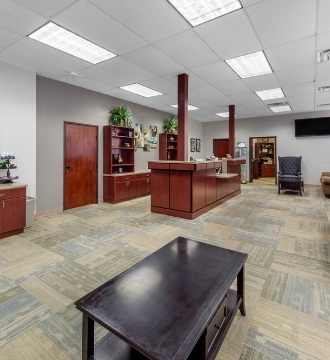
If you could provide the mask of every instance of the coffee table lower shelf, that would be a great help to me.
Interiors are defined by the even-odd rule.
[[[105,336],[95,345],[94,356],[93,360],[148,360],[148,358],[133,348],[127,343],[112,333],[110,333]],[[227,315],[216,335],[206,355],[202,358],[200,354],[194,355],[194,350],[188,358],[188,360],[211,360],[215,359],[220,347],[223,342],[235,315],[241,304],[243,298],[234,290],[230,289],[227,294]]]

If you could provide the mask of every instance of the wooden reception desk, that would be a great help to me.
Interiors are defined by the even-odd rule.
[[[217,161],[152,161],[148,162],[148,167],[151,171],[151,211],[154,212],[187,219],[193,219],[199,216],[240,193],[240,178],[239,174],[226,173],[217,175],[215,170],[222,166],[221,160]]]

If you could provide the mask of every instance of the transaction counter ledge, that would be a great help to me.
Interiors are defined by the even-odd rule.
[[[151,171],[151,211],[157,213],[188,219],[194,219],[215,207],[240,193],[240,173],[226,173],[216,174],[216,170],[222,166],[221,160],[215,161],[148,161],[148,167]]]

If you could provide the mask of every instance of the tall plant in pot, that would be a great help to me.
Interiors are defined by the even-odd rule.
[[[129,107],[122,105],[120,105],[109,110],[109,124],[122,126],[125,127],[132,127],[132,112]]]
[[[169,118],[164,121],[164,123],[163,128],[164,132],[173,133],[177,132],[178,126],[178,121],[175,116],[170,116]]]

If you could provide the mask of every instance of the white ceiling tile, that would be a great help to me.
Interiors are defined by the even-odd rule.
[[[210,84],[212,85],[215,84],[222,82],[237,80],[238,79],[238,75],[225,63],[222,61],[220,61],[213,64],[211,64],[191,69],[192,72],[199,76]]]
[[[252,21],[262,43],[266,48],[294,41],[312,36],[316,33],[316,17],[310,15],[316,13],[316,1],[304,0],[266,0],[246,9],[249,16]]]
[[[271,66],[274,71],[284,70],[314,64],[316,59],[315,48],[315,36],[278,46],[265,50],[266,55]]]
[[[118,98],[118,102],[119,101],[122,99],[134,102],[137,98],[141,97],[139,95],[131,93],[127,91],[123,90],[119,88],[112,88],[114,89],[109,89],[102,92],[102,93]]]
[[[145,39],[150,42],[155,42],[186,30],[190,28],[189,24],[165,1],[143,0],[135,1],[137,0],[110,0],[89,0],[102,9],[117,20],[122,23]]]
[[[224,94],[222,93],[217,89],[213,86],[210,86],[209,84],[209,86],[193,89],[189,92],[191,93],[201,97],[201,98],[208,99],[216,98],[224,96]]]
[[[213,86],[215,87],[221,91],[224,95],[230,95],[244,93],[250,90],[249,89],[242,80],[235,80],[237,81],[233,81],[216,84]]]
[[[54,22],[98,45],[118,55],[120,55],[146,45],[146,41],[124,26],[91,4],[84,0],[82,0],[69,7],[66,11],[61,13],[53,18]],[[98,26],[85,26],[91,22],[91,21]]]
[[[319,13],[318,32],[321,33],[330,32],[329,13],[330,15],[330,4],[329,0],[319,0]]]
[[[287,97],[293,96],[297,96],[307,94],[314,94],[315,90],[315,83],[313,82],[309,82],[311,83],[297,84],[284,86],[282,90]],[[321,86],[323,85],[318,85]]]
[[[315,66],[304,66],[306,67],[302,67],[295,69],[280,71],[277,72],[276,75],[280,83],[281,87],[288,85],[304,83],[313,82],[315,79]]]
[[[93,80],[85,78],[86,77],[78,77],[64,76],[59,79],[59,80],[70,84],[88,89],[99,92],[102,92],[109,88],[109,87],[104,84],[102,84]]]
[[[144,69],[137,65],[121,57],[117,57],[101,63],[97,66],[104,68],[110,72],[118,75],[122,77],[130,79],[132,83],[154,78],[157,76],[146,69]]]
[[[328,62],[318,63],[316,66],[316,81],[323,80],[330,80],[330,61],[326,61]]]
[[[279,83],[274,73],[270,74],[268,74],[260,76],[256,76],[248,78],[242,80],[248,88],[254,91],[264,90],[271,89],[279,87]]]
[[[315,99],[317,104],[324,103],[330,103],[330,92],[321,92],[323,93],[317,92],[315,95]]]
[[[38,42],[32,39],[28,38],[23,38],[17,42],[13,45],[8,48],[8,50],[17,53],[26,57],[34,61],[39,64],[41,62],[52,64],[58,68],[66,69],[72,71],[79,70],[88,67],[90,63],[68,54],[44,44]]]
[[[185,68],[177,62],[158,49],[151,45],[142,48],[136,50],[125,55],[123,57],[140,66],[143,67],[160,76],[163,76],[168,74],[184,72]]]
[[[177,95],[172,96],[168,95],[164,95],[160,96],[157,96],[155,100],[160,103],[170,106],[171,105],[176,105],[178,101],[177,99]]]
[[[219,59],[215,52],[200,39],[200,37],[195,34],[194,30],[190,30],[185,32],[171,37],[163,40],[159,42],[155,43],[155,46],[162,51],[187,68],[196,67],[204,65],[218,61]]]
[[[158,77],[156,78],[142,81],[141,84],[159,92],[161,92],[163,94],[172,93],[176,91],[177,91],[177,85],[164,79],[160,77]]]
[[[297,113],[310,112],[314,111],[314,102],[310,103],[302,103],[292,104],[291,107],[293,111]]]
[[[13,0],[14,2],[39,14],[46,17],[51,17],[70,6],[70,5],[76,1],[77,0],[45,0],[39,1],[41,0]]]
[[[220,57],[223,60],[257,51],[261,49],[261,45],[255,32],[251,24],[243,10],[238,10],[227,15],[201,25],[195,28],[195,30],[205,41]]]
[[[240,0],[244,8],[250,6],[257,4],[258,2],[265,1],[263,0]]]
[[[92,79],[100,83],[108,85],[108,88],[117,87],[118,87],[130,84],[130,80],[109,72],[109,71],[105,70],[102,68],[96,66],[92,66],[88,68],[80,71],[78,73],[83,75],[87,78]]]
[[[314,101],[315,94],[313,93],[309,93],[311,94],[305,94],[294,96],[288,96],[287,99],[290,105],[304,103],[313,103]]]
[[[317,51],[320,51],[330,49],[330,32],[329,32],[321,34],[317,38]]]
[[[11,31],[7,30],[3,28],[4,29],[0,29],[0,47],[5,48],[10,45],[14,43],[18,40],[22,38],[22,36],[15,33]]]
[[[219,98],[214,98],[211,100],[209,101],[218,106],[224,107],[223,106],[229,107],[228,106],[232,104],[233,104],[233,100],[229,97],[228,96],[224,96]]]
[[[260,100],[257,95],[253,92],[247,92],[249,93],[238,94],[234,94],[229,97],[235,101],[235,102],[243,104],[250,102],[253,102],[259,99]]]
[[[0,21],[1,27],[14,32],[21,35],[27,35],[47,21],[47,19],[15,3],[10,0],[0,0]]]
[[[258,101],[256,101],[248,102],[244,104],[244,108],[252,112],[264,110],[268,108],[267,105],[260,100]]]

